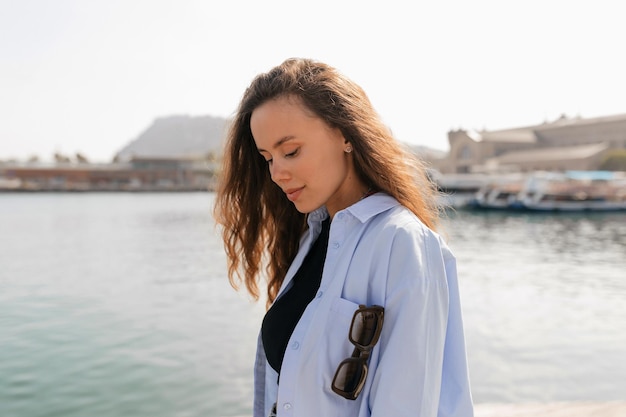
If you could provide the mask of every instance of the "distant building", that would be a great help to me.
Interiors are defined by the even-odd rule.
[[[497,172],[526,172],[540,170],[555,171],[578,170],[596,170],[610,150],[626,149],[626,114],[621,115],[585,119],[578,117],[574,118],[562,117],[554,121],[532,126],[492,131],[455,130],[448,133],[450,151],[446,157],[431,161],[433,167],[444,173]]]
[[[31,191],[206,191],[214,188],[216,174],[219,168],[216,161],[198,158],[161,158],[135,157],[126,162],[119,162],[108,164],[57,164],[53,165],[39,164],[0,164],[0,190]]]

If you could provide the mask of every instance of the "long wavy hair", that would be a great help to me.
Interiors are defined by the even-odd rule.
[[[255,301],[259,299],[259,283],[264,273],[267,281],[267,305],[274,300],[299,246],[300,239],[307,226],[305,214],[300,213],[271,179],[266,162],[257,150],[250,127],[252,111],[267,101],[281,97],[296,97],[312,112],[333,128],[338,128],[353,148],[352,153],[356,172],[362,181],[374,190],[387,192],[415,214],[426,226],[434,230],[437,225],[440,211],[436,202],[436,187],[427,175],[424,164],[394,138],[373,107],[362,88],[333,68],[323,63],[309,59],[291,58],[266,73],[258,74],[246,90],[229,127],[214,209],[215,220],[221,227],[227,256],[229,281],[235,289],[243,282]]]

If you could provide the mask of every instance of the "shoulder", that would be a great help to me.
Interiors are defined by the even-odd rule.
[[[417,277],[426,282],[440,282],[444,284],[451,267],[456,263],[456,259],[444,240],[439,234],[429,228],[413,213],[405,207],[398,205],[372,218],[368,241],[375,245],[378,262],[386,264],[389,277],[410,275]]]
[[[423,262],[431,257],[448,259],[453,257],[443,238],[436,232],[427,227],[415,214],[391,196],[384,193],[377,193],[347,209],[354,221],[353,225],[362,231],[362,235],[357,244],[362,249],[375,247],[376,252],[375,256],[380,260],[386,256],[397,258],[405,255]]]
[[[407,208],[401,205],[398,205],[380,213],[371,220],[373,229],[376,229],[385,234],[393,237],[395,242],[411,245],[417,245],[426,248],[440,248],[447,251],[449,250],[443,238],[435,231],[429,228],[412,212]]]

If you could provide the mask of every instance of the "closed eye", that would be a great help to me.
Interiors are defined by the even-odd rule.
[[[285,158],[286,156],[287,158],[296,156],[298,153],[300,148],[296,148],[295,150],[289,153],[285,154]]]

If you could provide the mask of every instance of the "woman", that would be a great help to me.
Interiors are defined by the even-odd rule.
[[[267,312],[260,331],[255,368],[254,416],[345,416],[473,416],[466,360],[455,260],[440,236],[434,232],[438,217],[435,188],[426,177],[424,168],[392,137],[361,88],[330,66],[308,59],[289,59],[267,73],[258,75],[247,89],[229,130],[215,210],[216,221],[222,226],[231,282],[235,287],[243,281],[251,295],[258,299],[260,282],[266,281]]]

